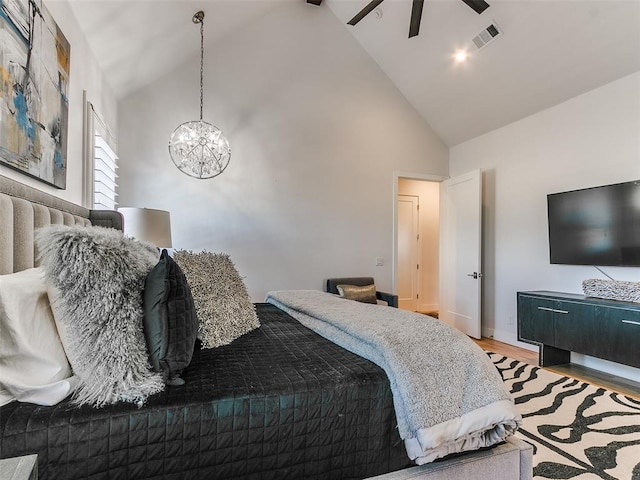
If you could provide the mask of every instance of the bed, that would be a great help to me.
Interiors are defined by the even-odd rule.
[[[484,478],[531,479],[531,447],[511,437],[495,447],[454,455],[423,466],[414,466],[399,435],[389,379],[383,369],[313,332],[274,304],[258,303],[256,309],[262,326],[226,346],[213,349],[197,349],[188,368],[183,372],[184,386],[170,387],[150,397],[142,407],[122,402],[96,409],[88,406],[76,407],[66,400],[49,407],[16,401],[0,407],[0,459],[37,453],[40,479],[96,479],[100,478],[207,479],[290,479],[423,478],[477,478],[480,471]],[[112,212],[91,211],[0,176],[0,275],[32,268],[35,264],[33,229],[53,223],[107,226],[122,229],[121,216]]]

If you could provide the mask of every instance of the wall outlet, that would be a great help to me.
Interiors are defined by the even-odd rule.
[[[507,324],[509,325],[513,325],[514,323],[514,317],[513,315],[509,315]]]
[[[384,257],[376,257],[376,266],[384,266]]]

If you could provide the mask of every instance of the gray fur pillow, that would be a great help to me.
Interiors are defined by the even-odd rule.
[[[225,254],[216,254],[204,251],[200,253],[194,253],[190,251],[181,250],[174,252],[174,259],[182,269],[190,286],[199,323],[199,335],[205,348],[213,348],[228,344],[237,338],[259,327],[260,324],[245,285],[229,256]]]
[[[50,286],[49,293],[54,316],[70,365],[81,382],[74,393],[74,402],[98,407],[119,401],[126,401],[142,405],[148,396],[165,388],[161,376],[151,371],[143,330],[142,292],[146,276],[159,259],[155,246],[126,237],[120,231],[105,228],[56,225],[39,229],[36,233],[36,242],[40,260]]]

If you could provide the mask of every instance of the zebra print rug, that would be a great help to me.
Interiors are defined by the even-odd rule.
[[[575,479],[640,480],[640,401],[574,379],[568,378],[504,356],[487,352],[514,396],[516,405],[523,418],[523,424],[516,436],[534,445],[534,479]]]

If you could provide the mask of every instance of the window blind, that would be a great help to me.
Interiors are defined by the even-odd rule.
[[[115,210],[117,206],[117,195],[116,191],[117,185],[117,155],[104,138],[103,136],[96,132],[94,138],[94,178],[93,209]]]

